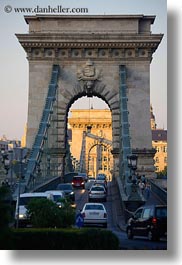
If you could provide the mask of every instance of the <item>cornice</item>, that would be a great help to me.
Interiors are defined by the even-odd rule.
[[[106,34],[102,33],[98,34],[80,34],[80,32],[75,33],[68,33],[70,34],[62,33],[57,34],[53,33],[49,33],[16,34],[19,41],[24,48],[29,47],[43,47],[72,48],[119,48],[132,47],[130,48],[137,47],[153,47],[157,48],[157,47],[162,39],[163,35],[161,34],[144,35],[140,34],[111,34],[113,33]]]
[[[47,60],[59,58],[66,60],[71,58],[76,59],[92,58],[104,60],[110,60],[114,59],[115,60],[119,59],[124,58],[128,60],[151,60],[153,54],[157,48],[162,38],[163,34],[147,35],[128,34],[123,35],[113,34],[78,34],[77,35],[73,34],[46,34],[48,33],[35,34],[17,34],[19,41],[24,48],[27,53],[29,60]]]

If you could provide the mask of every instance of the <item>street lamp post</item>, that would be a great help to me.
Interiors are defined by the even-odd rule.
[[[128,155],[127,157],[128,163],[128,167],[129,167],[131,171],[132,181],[137,179],[136,178],[135,172],[137,168],[137,163],[138,159],[137,155],[131,154],[133,155]]]
[[[16,228],[20,227],[19,226],[19,205],[20,197],[21,187],[22,171],[22,152],[23,150],[20,146],[20,153],[19,162],[20,160],[19,169],[19,174],[18,189],[17,204],[17,215]]]
[[[130,187],[130,190],[128,191],[129,195],[128,193],[128,199],[132,201],[141,200],[142,200],[141,193],[140,195],[139,188],[137,183],[137,179],[135,173],[135,172],[137,168],[137,162],[138,158],[137,155],[133,154],[129,155],[127,157],[128,164],[128,168],[130,168],[131,172],[130,180],[127,180],[131,183],[129,183]]]

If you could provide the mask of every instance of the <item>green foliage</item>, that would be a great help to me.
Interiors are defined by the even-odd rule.
[[[9,224],[12,218],[11,196],[11,193],[9,187],[5,186],[1,186],[3,187],[0,187],[0,249],[7,249],[11,242],[11,235],[9,227]]]
[[[165,175],[167,178],[167,166],[166,166],[163,168],[165,169],[157,173],[157,178],[160,179],[162,179]]]
[[[73,210],[68,202],[63,203],[63,206],[60,208],[53,202],[47,199],[42,198],[40,199],[32,199],[28,205],[27,208],[28,214],[30,217],[31,222],[33,226],[33,227],[46,228],[51,228],[58,227],[56,228],[63,227],[68,227],[74,224],[74,218],[75,214]]]
[[[115,250],[119,249],[119,241],[117,237],[110,231],[101,229],[92,228],[92,229],[83,228],[81,229],[19,229],[13,231],[13,245],[10,245],[11,249],[32,250]]]
[[[0,229],[5,229],[3,228],[8,227],[9,223],[11,220],[11,192],[9,188],[10,187],[5,186],[1,186],[3,187],[0,187]]]

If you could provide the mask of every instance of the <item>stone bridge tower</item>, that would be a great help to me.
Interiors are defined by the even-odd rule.
[[[138,168],[139,172],[145,174],[149,177],[153,175],[154,169],[153,157],[155,152],[152,148],[152,143],[150,123],[150,65],[153,54],[157,48],[162,38],[162,34],[151,34],[151,26],[154,22],[156,16],[132,15],[111,15],[63,16],[38,15],[34,16],[26,16],[25,19],[29,26],[29,33],[25,34],[17,34],[17,38],[27,53],[27,57],[29,62],[29,95],[28,112],[27,135],[27,147],[31,148],[38,129],[40,120],[46,97],[53,64],[60,64],[60,75],[58,87],[58,108],[59,112],[58,125],[58,134],[56,140],[52,137],[52,147],[59,153],[60,159],[60,163],[64,163],[67,120],[68,111],[74,101],[83,96],[97,96],[103,99],[109,105],[112,115],[112,152],[114,160],[114,176],[119,177],[119,153],[121,152],[120,143],[122,136],[120,132],[120,92],[119,65],[125,65],[127,75],[126,80],[128,104],[131,144],[132,150],[139,156],[139,163]]]

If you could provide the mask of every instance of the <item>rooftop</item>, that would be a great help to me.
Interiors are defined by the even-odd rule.
[[[167,141],[167,130],[161,129],[155,129],[157,130],[152,130],[152,141]]]

